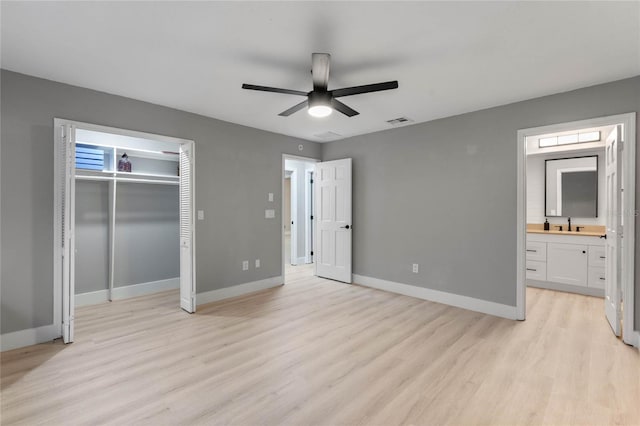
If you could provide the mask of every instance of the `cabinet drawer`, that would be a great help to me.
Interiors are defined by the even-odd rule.
[[[604,268],[605,264],[605,255],[606,251],[604,246],[589,246],[589,257],[588,261],[589,267],[600,267]]]
[[[546,262],[547,252],[547,243],[543,242],[535,242],[527,241],[526,246],[526,259],[534,261]]]
[[[526,278],[536,280],[543,281],[547,281],[547,273],[546,268],[547,266],[545,262],[527,260],[526,265]]]
[[[594,288],[605,289],[605,269],[598,267],[590,267],[588,273],[588,287]]]

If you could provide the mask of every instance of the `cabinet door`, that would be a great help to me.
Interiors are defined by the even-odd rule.
[[[547,248],[547,281],[579,286],[587,286],[588,268],[587,270],[588,258],[588,245],[548,243]]]

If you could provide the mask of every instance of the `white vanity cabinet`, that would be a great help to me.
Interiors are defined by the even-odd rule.
[[[527,285],[598,296],[602,296],[605,282],[604,277],[605,254],[604,241],[598,237],[588,236],[527,233],[526,273]]]

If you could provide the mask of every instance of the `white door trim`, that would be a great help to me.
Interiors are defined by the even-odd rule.
[[[597,127],[622,124],[624,147],[622,155],[623,167],[622,185],[625,191],[622,205],[624,229],[624,241],[621,258],[623,266],[622,275],[622,285],[624,309],[623,318],[623,339],[625,343],[640,347],[640,332],[634,329],[634,304],[635,220],[636,132],[636,112],[602,117],[517,130],[517,272],[516,295],[517,319],[524,320],[526,316],[526,285],[525,281],[526,253],[526,137],[550,133],[573,130],[579,128]]]
[[[78,129],[95,131],[164,142],[177,143],[183,145],[190,145],[192,149],[195,147],[195,142],[191,140],[143,132],[112,127],[59,118],[54,118],[54,143],[60,143],[58,132],[61,125],[69,125]],[[54,266],[53,289],[53,314],[52,323],[55,329],[62,335],[62,314],[64,302],[62,294],[63,290],[62,275],[59,273],[60,267],[58,262],[61,257],[61,235],[57,230],[57,226],[54,226],[54,251],[53,256]],[[58,191],[54,191],[54,211],[53,216],[55,225],[60,220],[59,216],[58,207],[61,202],[59,198],[60,194]],[[193,267],[193,288],[195,293],[196,283],[196,270],[195,266],[196,258],[195,233],[194,231],[192,257]],[[192,214],[195,218],[195,167],[192,167],[191,173],[193,208]],[[59,150],[55,147],[56,156],[54,160],[57,165],[60,160],[57,155]],[[75,295],[70,294],[70,303],[74,303]],[[65,194],[68,196],[75,200],[75,194]],[[59,176],[54,176],[54,180],[59,179]]]
[[[299,156],[288,154],[282,154],[281,165],[281,207],[280,211],[281,221],[281,239],[280,243],[281,249],[281,276],[285,277],[284,263],[285,261],[285,243],[284,212],[285,208],[284,203],[284,189],[285,167],[285,159],[303,161],[315,163],[319,162],[321,160],[315,158]],[[293,249],[294,235],[294,228],[292,225],[291,230],[291,236],[292,246],[291,250],[292,258],[293,260],[294,247]],[[291,193],[294,194],[294,185],[293,176],[292,174],[291,187]],[[291,211],[291,216],[293,221],[293,211],[294,207],[292,202]]]

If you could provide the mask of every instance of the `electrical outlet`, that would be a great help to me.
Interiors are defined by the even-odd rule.
[[[412,272],[417,274],[419,271],[419,264],[415,263],[414,263],[412,267]]]
[[[198,210],[197,213],[197,219],[202,221],[203,219],[204,221],[204,210]]]
[[[260,259],[256,259],[255,262],[255,268],[260,268],[261,264]]]
[[[268,193],[268,200],[269,202],[273,202],[274,200],[274,194],[272,193]]]
[[[249,269],[249,262],[250,261],[246,260],[242,262],[242,270],[245,271]]]
[[[275,210],[273,209],[269,209],[265,210],[265,218],[266,218],[270,219],[275,218]]]

